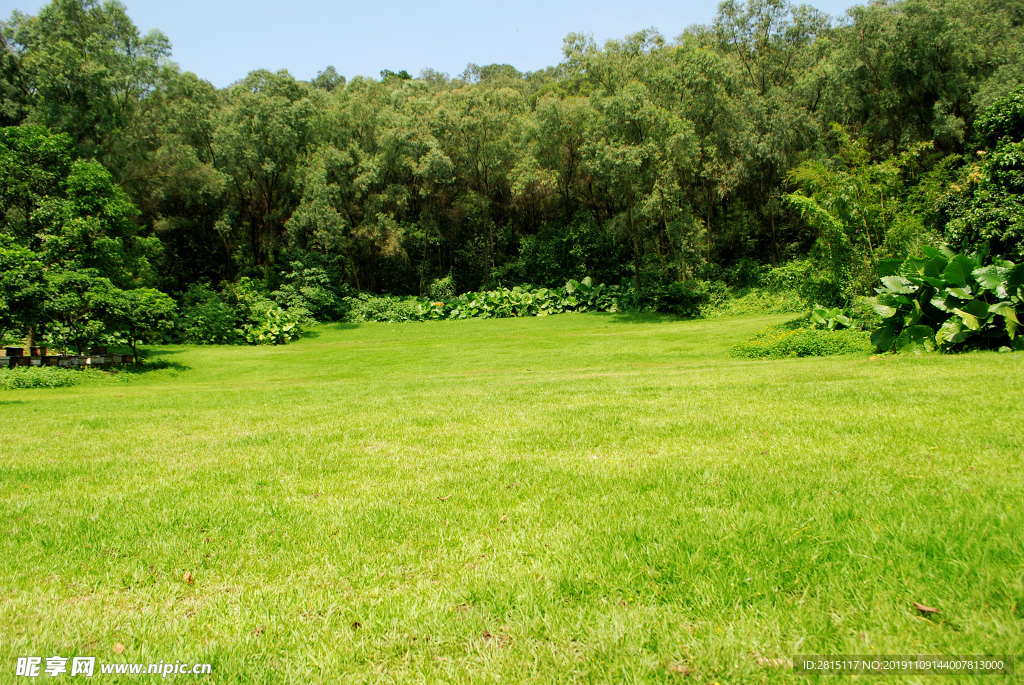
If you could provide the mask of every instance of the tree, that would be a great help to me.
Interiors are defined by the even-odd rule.
[[[1020,261],[1024,256],[1024,85],[996,102],[979,117],[977,129],[983,146],[977,161],[965,167],[961,174],[960,183],[953,187],[945,202],[945,234],[950,243],[966,252],[986,243],[993,254]]]
[[[879,260],[886,256],[906,256],[901,254],[887,255],[883,252],[890,228],[900,213],[904,186],[904,172],[931,143],[921,143],[904,153],[881,162],[871,162],[868,141],[852,137],[844,127],[837,124],[832,129],[838,145],[834,156],[826,161],[807,160],[791,172],[790,180],[799,186],[802,192],[787,194],[786,199],[816,231],[818,253],[830,271],[836,284],[840,285],[848,296],[861,293],[877,280]]]
[[[121,146],[127,130],[142,112],[144,103],[175,70],[169,62],[170,46],[166,36],[156,30],[142,36],[128,16],[124,5],[117,1],[101,2],[97,0],[52,0],[34,17],[15,12],[5,28],[6,38],[18,56],[24,79],[35,96],[28,120],[70,135],[76,150],[81,156],[105,158],[115,150],[130,151]]]
[[[47,332],[51,340],[64,351],[70,346],[75,348],[78,354],[82,354],[89,346],[97,342],[106,331],[116,309],[121,292],[108,279],[100,277],[89,271],[50,271],[45,272],[49,292],[44,308]]]
[[[49,293],[42,261],[37,254],[17,244],[8,236],[0,234],[0,339],[11,330],[25,331],[30,329],[44,318],[43,309]]]
[[[13,126],[19,125],[24,120],[31,97],[22,72],[18,55],[11,51],[7,38],[4,34],[2,24],[0,24],[0,127]]]
[[[261,70],[252,72],[229,90],[226,107],[218,111],[211,145],[216,168],[228,178],[227,189],[232,211],[225,213],[219,230],[238,238],[239,258],[244,266],[258,269],[267,275],[279,249],[285,225],[296,204],[294,180],[298,164],[309,148],[315,120],[324,103],[323,94],[296,80],[284,70],[274,73]]]
[[[47,228],[36,213],[48,198],[61,196],[63,183],[71,168],[71,139],[65,134],[53,135],[41,126],[13,126],[0,129],[0,231],[9,234],[27,247],[38,250],[42,245],[40,234]]]
[[[109,320],[110,327],[125,333],[136,364],[138,364],[137,344],[162,342],[174,327],[177,305],[171,297],[150,287],[124,291],[111,290],[105,299],[104,304]]]

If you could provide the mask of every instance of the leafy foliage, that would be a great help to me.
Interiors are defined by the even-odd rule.
[[[411,297],[374,297],[363,294],[345,299],[349,310],[345,320],[355,322],[371,321],[386,322],[418,321],[444,319],[499,318],[519,316],[543,316],[573,311],[623,311],[630,296],[622,286],[594,285],[589,277],[579,281],[571,280],[560,288],[541,288],[529,289],[518,287],[468,293],[443,301]]]
[[[339,287],[325,268],[296,261],[291,264],[291,272],[284,274],[285,283],[269,295],[281,308],[285,309],[303,325],[307,325],[320,321],[331,321],[339,319],[342,314],[342,299],[350,290],[344,283]]]
[[[896,350],[900,352],[981,348],[990,349],[1006,346],[1024,350],[1024,339],[1020,334],[1020,323],[1024,316],[1024,267],[1002,259],[981,267],[985,254],[966,255],[926,248],[922,257],[908,257],[905,261],[889,260],[880,264],[881,282],[874,305],[883,322],[870,338],[880,351]]]
[[[258,291],[250,279],[243,278],[228,291],[229,299],[234,302],[240,325],[236,332],[240,338],[250,344],[284,344],[302,336],[301,314],[284,309]]]
[[[868,333],[847,328],[842,330],[817,328],[808,325],[806,319],[798,321],[766,328],[731,349],[729,355],[735,357],[777,359],[791,357],[827,356],[870,351],[871,347]]]
[[[237,339],[235,311],[216,292],[206,285],[193,284],[182,298],[180,316],[178,320],[179,335],[182,342],[201,345],[212,344],[233,344]]]
[[[141,34],[122,5],[91,0],[52,0],[32,16],[16,12],[0,26],[0,137],[0,258],[15,270],[0,287],[0,325],[13,333],[135,340],[97,295],[79,320],[93,322],[87,336],[42,306],[66,272],[107,280],[118,291],[153,288],[183,296],[178,332],[193,341],[283,341],[312,321],[521,315],[624,307],[684,315],[787,308],[795,291],[810,305],[841,308],[871,291],[882,259],[902,258],[944,238],[964,252],[987,240],[998,255],[1020,261],[1022,167],[1020,52],[1024,31],[1015,3],[984,0],[897,0],[854,8],[837,24],[819,10],[781,0],[723,2],[710,25],[691,27],[672,41],[651,28],[601,45],[578,33],[566,37],[562,64],[527,74],[507,65],[473,65],[455,79],[428,69],[415,78],[400,70],[348,79],[329,67],[307,83],[283,71],[256,70],[222,90],[175,66],[162,33]],[[594,295],[563,287],[588,275],[599,283],[630,283]],[[186,294],[198,283],[219,284],[221,304]],[[395,299],[379,293],[428,295],[429,301]],[[243,297],[233,291],[244,277],[256,285]]]
[[[974,250],[984,242],[996,253],[1018,261],[1024,260],[1024,85],[998,101],[979,117],[978,129],[985,148],[979,151],[980,161],[965,166],[958,184],[946,200],[947,221],[945,229],[948,240],[962,250]]]
[[[843,328],[852,328],[855,324],[853,318],[849,317],[849,312],[839,307],[827,308],[816,304],[812,308],[809,319],[812,324],[818,328],[823,328],[831,331]]]

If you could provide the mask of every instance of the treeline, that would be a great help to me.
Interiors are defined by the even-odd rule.
[[[554,287],[590,276],[595,283],[631,284],[638,291],[696,280],[746,285],[767,267],[800,259],[810,277],[832,285],[833,300],[868,291],[878,278],[878,263],[945,242],[963,252],[985,242],[993,255],[1020,260],[1024,166],[1014,123],[1024,101],[1024,8],[1018,0],[901,0],[854,7],[838,22],[808,6],[777,0],[723,1],[712,25],[691,27],[672,41],[651,29],[600,46],[581,34],[566,37],[563,63],[525,74],[508,65],[470,66],[456,78],[427,69],[414,78],[404,71],[347,79],[330,66],[309,82],[261,70],[222,90],[173,64],[168,39],[157,31],[141,36],[119,2],[54,0],[33,17],[16,12],[2,26],[0,57],[0,124],[9,127],[0,141],[0,233],[9,264],[28,262],[103,278],[119,289],[155,288],[180,300],[198,286],[224,291],[241,280],[266,296],[313,274],[340,297],[353,291],[425,296],[433,282],[449,277],[457,292],[523,285]]]

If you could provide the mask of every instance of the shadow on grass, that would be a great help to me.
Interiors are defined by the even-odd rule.
[[[162,370],[171,369],[180,372],[191,371],[191,367],[178,362],[169,361],[161,358],[143,358],[139,364],[131,364],[122,366],[118,369],[118,373],[126,373],[133,376],[143,376],[148,373]]]
[[[140,350],[140,358],[144,359],[151,356],[156,357],[160,357],[180,354],[185,350],[159,347],[151,347],[144,350]]]
[[[0,406],[19,404],[24,403],[24,400],[0,400]]]
[[[327,324],[324,325],[332,330],[336,330],[340,331],[345,330],[354,330],[360,328],[362,324],[357,323],[339,322],[336,322]]]
[[[593,312],[592,314],[599,317],[603,322],[619,324],[651,324],[674,323],[690,320],[695,321],[700,319],[692,317],[682,317],[672,314],[652,312]]]

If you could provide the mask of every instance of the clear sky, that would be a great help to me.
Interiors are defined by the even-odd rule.
[[[288,2],[265,0],[124,0],[130,15],[142,32],[158,27],[170,38],[174,59],[182,67],[223,88],[255,68],[288,69],[296,78],[309,79],[330,64],[347,77],[362,75],[377,76],[382,69],[407,70],[414,75],[426,66],[456,76],[469,64],[508,63],[525,72],[559,63],[563,37],[570,32],[591,33],[600,42],[652,26],[671,39],[693,24],[711,22],[717,8],[717,0],[515,0],[500,2],[473,0],[435,0],[429,3],[398,0],[292,0]],[[45,3],[40,0],[0,0],[0,17],[7,18],[14,9],[33,14]],[[831,15],[840,15],[853,3],[848,0],[819,0],[811,3]]]

